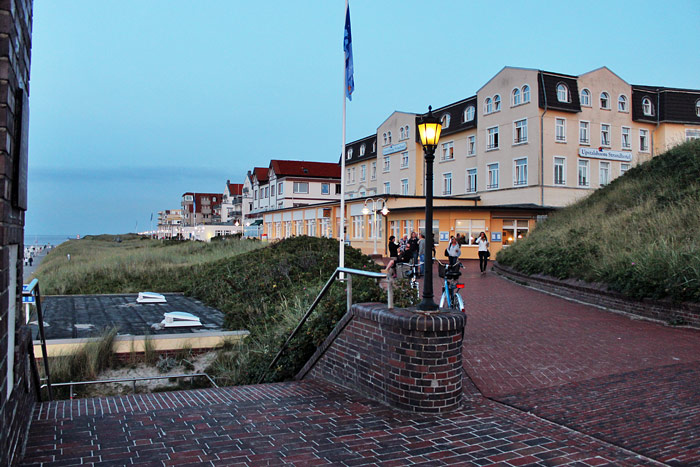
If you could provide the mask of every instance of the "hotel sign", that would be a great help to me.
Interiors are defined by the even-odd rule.
[[[406,150],[407,146],[405,142],[394,145],[391,145],[382,149],[382,151],[383,155],[387,155]]]
[[[628,162],[632,161],[632,154],[629,152],[615,151],[605,150],[590,148],[579,148],[579,154],[581,157],[601,159]]]

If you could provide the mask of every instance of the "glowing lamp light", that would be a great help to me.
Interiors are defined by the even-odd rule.
[[[389,210],[386,206],[386,204],[381,211],[381,213],[385,216],[387,216],[390,211]]]
[[[367,215],[371,212],[370,211],[367,206],[364,206],[362,210],[362,214]]]
[[[432,152],[438,144],[440,137],[442,126],[439,119],[432,114],[432,108],[430,105],[428,114],[420,119],[418,126],[418,128],[422,146],[426,152]]]
[[[511,243],[513,241],[513,237],[509,237],[508,239]]]

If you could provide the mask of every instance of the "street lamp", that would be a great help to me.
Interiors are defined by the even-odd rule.
[[[362,212],[364,215],[368,215],[371,211],[373,214],[373,224],[374,250],[373,254],[378,254],[377,249],[377,236],[378,232],[377,225],[377,215],[378,205],[383,207],[380,211],[384,216],[388,215],[389,211],[386,200],[382,198],[367,198],[364,202],[364,206]],[[372,210],[369,209],[367,203],[371,201],[372,203]]]
[[[426,196],[425,225],[426,242],[425,271],[422,300],[418,307],[421,311],[433,311],[438,309],[438,305],[434,302],[433,285],[432,249],[434,244],[433,233],[433,170],[434,154],[439,140],[442,127],[439,119],[432,114],[432,107],[429,105],[429,111],[427,115],[421,118],[418,124],[418,128],[422,146],[425,154],[426,170],[425,190]]]

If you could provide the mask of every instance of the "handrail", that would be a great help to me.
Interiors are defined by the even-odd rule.
[[[41,304],[41,296],[38,278],[34,278],[25,288],[23,285],[22,296],[25,297],[34,297],[37,314],[37,319],[39,330],[43,360],[47,384],[48,390],[49,400],[53,399],[52,387],[50,379],[50,375],[48,359],[48,354],[46,346],[46,340],[44,328],[43,315]],[[37,392],[40,401],[40,387]]]
[[[258,385],[262,383],[268,371],[272,369],[286,349],[289,343],[296,335],[313,311],[340,273],[348,273],[347,280],[349,282],[347,290],[348,302],[348,310],[352,302],[351,280],[351,276],[355,275],[380,279],[386,279],[388,274],[360,270],[342,267],[338,267],[334,272],[321,290],[316,298],[298,324],[286,340],[266,370],[261,375],[258,381]],[[393,292],[391,286],[391,281],[388,282],[387,297],[388,307],[393,309]]]

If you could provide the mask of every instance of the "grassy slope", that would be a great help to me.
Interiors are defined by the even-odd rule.
[[[601,282],[613,289],[635,298],[660,298],[669,297],[675,301],[700,301],[700,141],[694,141],[677,147],[633,169],[583,200],[556,213],[534,230],[528,238],[498,253],[498,261],[528,274],[540,273],[562,278],[577,278],[592,282]]]

